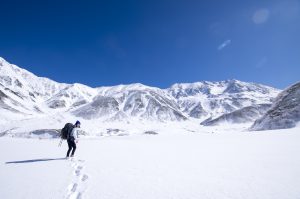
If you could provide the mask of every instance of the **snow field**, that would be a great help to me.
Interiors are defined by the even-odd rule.
[[[221,198],[240,199],[295,199],[300,198],[300,162],[299,151],[300,128],[295,129],[258,132],[247,132],[229,131],[222,133],[181,132],[173,130],[169,132],[163,130],[157,135],[150,135],[136,134],[129,136],[114,136],[95,139],[81,139],[77,145],[76,158],[69,160],[63,159],[67,148],[65,141],[61,147],[57,147],[59,140],[54,139],[48,140],[13,138],[0,138],[0,160],[3,164],[0,164],[0,198],[86,198],[119,199],[125,198],[136,199],[181,199],[192,198],[215,199]]]

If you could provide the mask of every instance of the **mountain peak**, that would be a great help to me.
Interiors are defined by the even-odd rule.
[[[11,64],[7,62],[4,58],[0,57],[0,70],[3,70],[4,67],[7,67],[9,66],[12,67],[10,66]]]
[[[71,84],[65,84],[56,82],[46,78],[41,78],[26,70],[7,62],[1,57],[1,72],[0,81],[1,85],[0,90],[7,98],[5,107],[9,107],[23,113],[25,112],[34,115],[39,111],[43,114],[47,113],[51,114],[62,113],[92,119],[109,118],[118,118],[121,116],[135,117],[141,119],[145,119],[165,121],[180,121],[191,117],[199,119],[204,119],[209,116],[216,117],[242,108],[248,106],[265,103],[270,104],[279,91],[273,88],[258,84],[244,82],[234,79],[222,81],[201,81],[193,83],[177,83],[166,89],[161,89],[156,87],[152,87],[139,83],[93,88],[79,83]]]
[[[7,61],[3,58],[1,57],[0,57],[0,63],[5,62]]]

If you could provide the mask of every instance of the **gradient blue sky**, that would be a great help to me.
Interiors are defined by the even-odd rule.
[[[262,83],[279,88],[284,88],[300,79],[300,0],[254,0],[250,1],[218,0],[201,1],[181,0],[157,0],[117,1],[113,0],[101,1],[67,1],[30,1],[1,0],[0,23],[0,56],[40,76],[48,77],[56,81],[71,83],[78,82],[94,87],[133,83],[139,82],[147,85],[165,88],[176,82],[193,82],[205,80],[214,81],[233,79]]]

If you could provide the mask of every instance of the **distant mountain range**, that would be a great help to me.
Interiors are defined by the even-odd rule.
[[[88,86],[76,83],[72,84],[59,83],[47,78],[38,77],[30,72],[15,65],[9,63],[0,57],[0,123],[4,123],[8,121],[36,117],[45,117],[48,115],[69,115],[87,120],[116,121],[129,120],[134,119],[156,121],[162,122],[169,121],[176,121],[195,120],[204,125],[218,125],[224,122],[237,123],[252,122],[261,117],[267,112],[272,105],[281,90],[257,83],[244,82],[237,80],[230,80],[215,82],[204,81],[193,83],[180,83],[172,85],[170,88],[162,89],[141,84],[120,85],[109,87],[102,87],[92,88]]]

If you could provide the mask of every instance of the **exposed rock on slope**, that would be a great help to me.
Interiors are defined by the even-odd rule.
[[[282,91],[276,99],[275,102],[269,111],[263,116],[259,119],[255,121],[255,122],[250,129],[253,130],[262,130],[281,129],[295,127],[296,123],[300,121],[300,82],[299,82]]]
[[[225,114],[215,119],[209,119],[202,122],[201,124],[207,126],[212,126],[221,124],[226,122],[227,123],[231,123],[235,124],[236,123],[243,123],[252,122],[256,119],[262,116],[263,114],[267,112],[267,111],[271,106],[271,104],[262,104],[258,105],[255,105],[242,108],[238,110],[234,111],[230,113]]]

